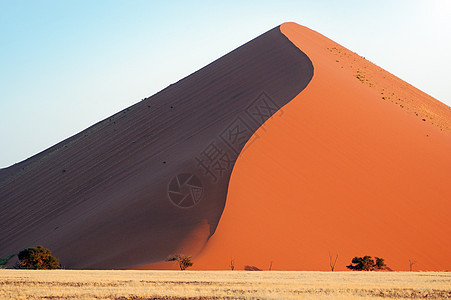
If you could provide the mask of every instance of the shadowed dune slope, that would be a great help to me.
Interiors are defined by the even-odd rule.
[[[215,230],[224,207],[230,175],[237,156],[254,133],[266,120],[307,86],[313,75],[313,67],[309,58],[292,44],[276,27],[164,90],[100,122],[80,133],[20,163],[0,171],[0,258],[28,247],[40,245],[50,248],[66,268],[122,268],[164,260],[169,254],[182,251],[188,254],[196,254]]]
[[[344,270],[354,256],[370,255],[384,258],[389,267],[395,270],[409,270],[409,260],[416,261],[413,270],[451,270],[451,264],[451,136],[449,128],[451,117],[450,108],[352,52],[317,33],[294,23],[281,24],[281,32],[311,59],[316,72],[308,87],[282,108],[283,116],[269,119],[256,133],[259,137],[239,156],[231,177],[226,205],[216,231],[194,262],[197,269],[228,269],[232,258],[237,270],[249,265],[266,270],[271,266],[273,270],[329,270],[329,255],[338,256],[336,270]]]

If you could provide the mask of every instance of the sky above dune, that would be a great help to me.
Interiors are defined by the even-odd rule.
[[[292,21],[308,27],[332,39],[450,106],[451,102],[451,91],[449,87],[451,63],[451,0],[321,1],[245,1],[210,2],[204,1],[102,1],[68,0],[18,1],[0,0],[0,141],[0,168],[6,167],[29,157],[162,89],[188,75],[241,45],[283,22]]]

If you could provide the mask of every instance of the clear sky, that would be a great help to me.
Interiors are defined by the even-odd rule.
[[[293,21],[319,32],[371,61],[441,101],[451,106],[451,0],[412,0],[270,1],[220,1],[82,0],[0,0],[0,168],[9,166],[41,151],[107,117],[157,92],[270,29],[287,21]]]

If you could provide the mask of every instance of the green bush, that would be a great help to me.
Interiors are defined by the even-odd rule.
[[[41,246],[34,248],[28,248],[21,251],[18,255],[19,260],[16,266],[17,269],[60,269],[62,268],[57,258],[53,256],[50,250]]]
[[[6,258],[0,258],[0,269],[2,269],[6,268],[6,265],[9,260],[15,255],[13,254],[11,255]]]

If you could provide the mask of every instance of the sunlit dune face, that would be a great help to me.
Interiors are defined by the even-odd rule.
[[[227,269],[232,258],[239,269],[249,264],[264,269],[289,270],[330,270],[329,255],[339,254],[336,270],[345,270],[353,257],[366,255],[383,257],[392,270],[409,270],[409,260],[415,260],[417,270],[443,270],[451,268],[451,226],[449,217],[451,192],[449,182],[451,135],[449,130],[450,114],[448,107],[357,55],[313,31],[293,23],[281,25],[281,32],[312,60],[314,67],[314,76],[308,87],[283,108],[283,117],[268,120],[263,129],[256,132],[260,137],[239,157],[232,174],[225,210],[215,233],[197,259],[196,267],[200,269]]]

